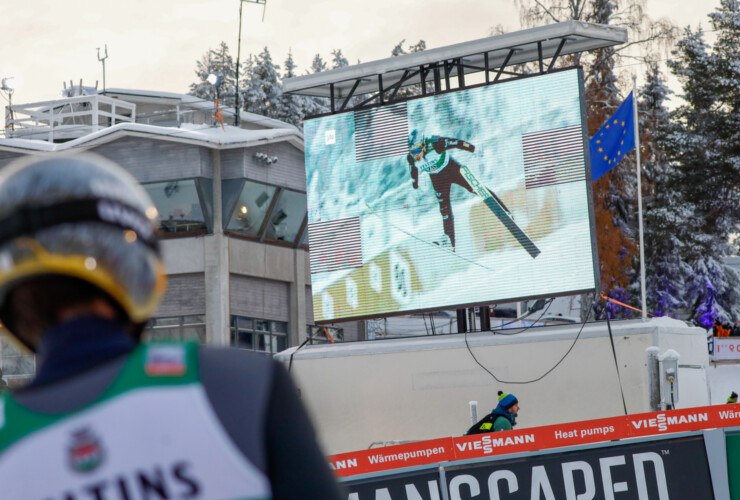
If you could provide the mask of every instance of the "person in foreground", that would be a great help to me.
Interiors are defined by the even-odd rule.
[[[516,424],[516,418],[520,409],[518,400],[513,394],[505,393],[498,391],[498,405],[492,412],[475,424],[467,431],[465,435],[470,435],[500,431],[511,430]]]
[[[59,156],[23,160],[0,171],[0,320],[13,337],[38,355],[37,377],[23,389],[0,398],[0,482],[3,498],[18,500],[64,499],[75,500],[201,499],[205,500],[341,498],[340,491],[316,442],[312,426],[286,371],[270,358],[239,350],[210,348],[186,343],[139,343],[144,324],[152,316],[165,290],[165,274],[154,230],[157,212],[147,194],[126,171],[97,156]]]

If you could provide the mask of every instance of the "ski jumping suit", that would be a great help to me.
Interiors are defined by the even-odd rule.
[[[450,200],[451,185],[456,184],[471,193],[476,194],[461,172],[461,165],[448,153],[452,149],[459,149],[471,153],[475,151],[475,146],[462,140],[437,136],[431,136],[424,139],[423,157],[418,161],[411,153],[407,156],[414,189],[418,189],[418,171],[427,172],[430,176],[443,221],[444,232],[449,239],[453,250],[455,246],[455,235],[454,220]],[[503,203],[490,189],[486,188],[491,195],[504,209],[508,211]]]
[[[341,497],[325,459],[318,448],[307,416],[286,371],[270,358],[242,350],[201,347],[193,343],[166,343],[138,344],[131,338],[110,331],[121,328],[118,324],[101,318],[87,317],[68,322],[45,334],[44,343],[50,336],[50,344],[40,352],[48,355],[30,387],[0,399],[0,483],[4,498],[18,500],[142,500],[147,499],[250,500],[317,498],[337,499]],[[74,360],[59,351],[72,348]],[[76,364],[77,372],[68,369]]]

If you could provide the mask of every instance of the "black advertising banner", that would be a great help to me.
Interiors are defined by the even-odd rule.
[[[450,500],[495,499],[517,500],[521,499],[646,500],[693,499],[709,500],[714,498],[703,438],[699,437],[658,441],[526,458],[517,460],[493,462],[447,469],[446,474]]]
[[[495,460],[479,463],[444,467],[448,500],[648,500],[693,499],[710,500],[714,498],[703,437],[695,436],[686,438],[654,441],[505,460]],[[439,489],[440,475],[436,468],[402,474],[391,474],[343,482],[348,492],[348,500],[440,500],[444,498]]]
[[[348,494],[348,500],[394,500],[398,499],[429,500],[438,500],[442,498],[439,487],[439,473],[437,467],[427,470],[403,474],[396,474],[353,481],[346,481],[342,483]]]

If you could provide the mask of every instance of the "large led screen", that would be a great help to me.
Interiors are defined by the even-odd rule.
[[[308,119],[305,123],[309,244],[314,317],[317,322],[378,316],[580,292],[596,288],[594,239],[585,143],[581,72],[575,69],[410,100],[393,105]]]

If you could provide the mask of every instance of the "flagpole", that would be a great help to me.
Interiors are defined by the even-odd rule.
[[[645,265],[644,248],[643,227],[642,204],[641,181],[641,167],[640,150],[639,125],[637,99],[636,75],[633,75],[633,106],[635,151],[636,155],[637,185],[639,237],[639,250],[640,272],[641,290],[642,318],[646,319],[647,315]]]

